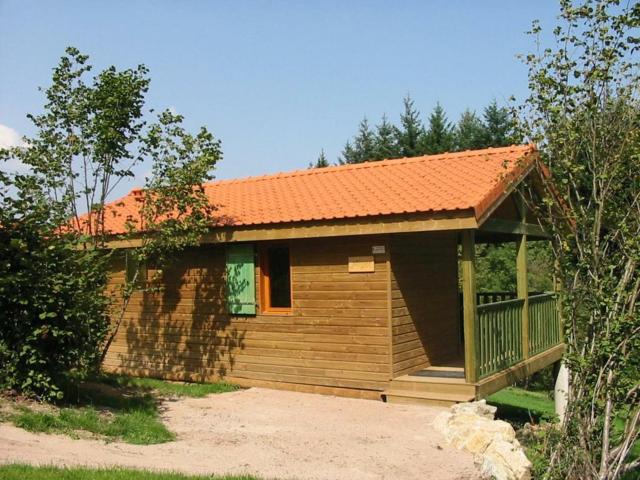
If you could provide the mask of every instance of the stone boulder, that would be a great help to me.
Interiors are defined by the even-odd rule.
[[[494,420],[496,409],[482,401],[456,404],[447,411],[437,416],[433,423],[434,428],[443,433],[447,443],[459,449],[466,450],[476,456],[476,461],[481,467],[481,472],[484,477],[499,480],[530,480],[531,463],[526,457],[522,448],[515,436],[515,432],[511,425],[501,420]]]

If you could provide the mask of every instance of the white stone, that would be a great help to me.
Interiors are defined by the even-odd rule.
[[[529,480],[531,465],[518,441],[515,436],[515,432],[510,424],[501,420],[494,420],[496,408],[488,405],[483,400],[478,402],[463,403],[455,405],[447,412],[440,413],[433,421],[433,425],[438,431],[442,432],[448,444],[460,449],[468,451],[476,456],[476,462],[480,465],[483,476],[500,480]]]
[[[511,442],[498,440],[491,443],[482,455],[483,460],[481,468],[481,474],[488,478],[494,478],[497,480],[530,480],[531,463],[526,457],[519,445],[515,445]]]
[[[450,411],[446,411],[437,415],[432,424],[435,429],[440,432],[444,434],[448,431],[448,423],[450,419],[451,419],[453,415]]]
[[[494,419],[497,408],[493,406],[487,405],[485,400],[483,399],[478,401],[462,403],[456,404],[451,407],[451,410],[454,415],[461,414],[469,414],[476,415],[492,420]]]

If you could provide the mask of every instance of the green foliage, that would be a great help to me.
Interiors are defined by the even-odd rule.
[[[523,129],[540,145],[542,159],[551,176],[545,182],[545,196],[539,217],[548,219],[547,229],[553,233],[557,276],[563,285],[562,312],[566,329],[567,352],[565,360],[571,372],[567,419],[557,440],[549,443],[546,451],[550,460],[547,478],[580,479],[595,478],[606,480],[619,478],[625,473],[638,475],[640,460],[632,458],[631,452],[640,435],[640,315],[636,304],[640,293],[640,113],[640,81],[638,56],[640,17],[640,5],[609,0],[585,0],[577,2],[561,1],[560,24],[554,30],[557,45],[524,58],[529,66],[530,95],[523,109]],[[540,26],[536,22],[531,33],[540,34]]]
[[[376,137],[374,151],[374,159],[378,160],[396,158],[401,154],[400,150],[398,134],[395,126],[389,122],[387,116],[383,115],[380,123],[376,127]]]
[[[516,133],[516,119],[509,109],[499,106],[495,100],[486,107],[481,118],[469,110],[465,111],[456,125],[450,123],[442,106],[437,104],[428,119],[428,129],[422,122],[420,113],[410,96],[403,98],[403,111],[400,116],[400,121],[397,126],[390,122],[386,115],[382,116],[380,123],[372,130],[366,118],[360,123],[357,134],[346,143],[338,163],[356,163],[393,158],[406,157],[482,148],[505,146],[520,142],[522,137]]]
[[[360,163],[374,159],[376,143],[375,135],[368,122],[367,118],[365,118],[359,123],[358,132],[354,138],[353,143],[347,142],[342,153],[342,157],[338,160],[341,164],[350,163]]]
[[[484,110],[483,114],[484,122],[484,146],[506,146],[522,142],[522,135],[518,133],[516,119],[513,113],[507,108],[498,106],[497,102],[494,99]]]
[[[403,99],[404,110],[400,117],[400,128],[397,129],[397,146],[399,155],[405,157],[410,157],[422,154],[421,141],[424,135],[424,127],[420,119],[420,112],[415,108],[414,101],[408,96]]]
[[[94,251],[80,251],[80,238],[72,234],[59,234],[48,201],[32,178],[16,177],[12,183],[6,178],[0,190],[0,388],[13,389],[48,400],[59,398],[66,383],[72,379],[85,376],[96,368],[99,358],[96,347],[103,339],[108,327],[106,312],[108,304],[103,296],[95,293],[104,289],[106,281],[104,254]]]
[[[515,242],[496,244],[481,244],[477,246],[477,270],[476,274],[478,289],[482,292],[500,291],[505,292],[515,292],[517,284],[516,277],[516,255]],[[553,281],[551,272],[553,271],[553,253],[548,241],[544,241],[528,242],[528,285],[531,292],[553,291]]]
[[[450,152],[456,150],[455,141],[456,140],[453,126],[448,120],[442,106],[438,103],[429,117],[428,127],[425,133],[421,139],[421,151],[427,154],[436,154],[446,152]]]
[[[44,467],[38,467],[16,464],[0,466],[0,478],[7,480],[120,480],[134,479],[139,480],[260,480],[256,477],[246,475],[200,476],[194,476],[175,473],[164,473],[114,467],[108,469],[76,468],[64,468],[48,466]]]
[[[486,144],[487,135],[486,128],[481,119],[473,112],[469,110],[465,110],[460,119],[456,127],[455,134],[456,145],[459,150],[470,150],[483,148]],[[499,142],[493,145],[500,145]]]
[[[324,151],[324,149],[321,149],[321,151],[315,163],[316,164],[310,164],[309,167],[312,168],[324,168],[330,166],[329,162]]]

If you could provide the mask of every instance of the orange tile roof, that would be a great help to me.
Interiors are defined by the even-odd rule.
[[[290,222],[335,220],[412,213],[439,213],[469,211],[478,219],[500,198],[508,186],[519,179],[533,161],[534,145],[523,145],[380,161],[315,169],[308,169],[269,175],[211,182],[205,185],[206,194],[217,208],[218,225],[245,226],[257,226]],[[134,190],[126,196],[107,207],[107,230],[116,233],[124,233],[126,217],[136,218],[139,209]]]

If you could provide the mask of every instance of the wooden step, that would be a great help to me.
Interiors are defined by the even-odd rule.
[[[472,384],[468,384],[458,379],[438,379],[418,377],[399,377],[391,381],[389,385],[390,389],[396,390],[412,391],[425,393],[444,394],[457,394],[469,396],[474,396],[476,392],[476,387]]]
[[[455,393],[442,393],[426,392],[398,389],[387,389],[382,394],[383,400],[390,403],[425,405],[440,406],[450,406],[454,404],[470,401],[474,399],[474,395],[470,395]]]

